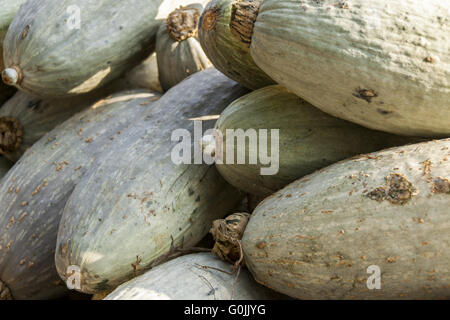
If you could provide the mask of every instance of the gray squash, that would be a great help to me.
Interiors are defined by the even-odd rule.
[[[13,164],[12,162],[2,156],[0,156],[0,180],[2,179],[5,174],[6,176],[6,174],[12,166]]]
[[[100,99],[106,97],[110,94],[116,91],[120,91],[119,87],[124,89],[128,86],[112,83],[87,94],[77,96],[55,99],[44,99],[30,95],[24,92],[18,92],[1,107],[0,112],[0,154],[14,162],[18,160],[24,152],[49,131],[75,114],[87,108]]]
[[[343,161],[298,180],[266,199],[255,209],[244,233],[242,241],[246,264],[258,282],[282,293],[301,299],[450,299],[450,221],[449,217],[450,199],[450,138],[385,150]]]
[[[183,256],[167,262],[152,269],[144,274],[124,283],[107,296],[104,300],[260,300],[279,299],[283,296],[256,283],[249,272],[243,268],[238,274],[231,274],[232,270],[230,265],[222,261],[210,253],[197,253]]]
[[[193,246],[205,236],[214,220],[225,215],[239,203],[243,195],[224,181],[214,167],[203,164],[175,164],[172,160],[172,154],[179,142],[170,140],[175,129],[184,129],[192,135],[195,118],[214,119],[229,103],[248,91],[215,69],[211,68],[192,75],[168,91],[146,114],[146,118],[118,137],[109,150],[103,153],[87,173],[68,201],[59,228],[55,261],[57,269],[62,279],[66,279],[68,266],[77,265],[81,271],[81,292],[96,293],[112,289],[135,276],[161,259],[171,251],[172,239],[174,247]],[[214,120],[204,120],[203,129],[214,127]],[[194,141],[185,140],[190,147],[198,145]]]
[[[159,74],[159,78],[161,82],[162,88],[166,91],[190,75],[213,66],[204,52],[197,38],[199,18],[204,7],[199,3],[179,8],[170,13],[166,21],[162,23],[157,34],[156,50]]]
[[[148,91],[135,91],[118,94],[94,104],[88,109],[72,117],[48,133],[30,148],[8,173],[0,183],[0,266],[0,280],[10,291],[14,299],[45,299],[59,296],[66,290],[65,285],[60,283],[54,264],[54,255],[58,226],[65,203],[78,182],[97,157],[111,146],[112,141],[142,116],[143,112],[150,107],[146,105],[159,96]]]
[[[271,86],[255,91],[233,102],[222,114],[215,127],[223,134],[223,153],[222,164],[216,164],[219,171],[228,182],[240,189],[252,194],[263,196],[267,196],[299,178],[338,161],[358,154],[376,151],[388,147],[396,146],[418,141],[418,139],[403,137],[367,129],[357,125],[331,116],[316,108],[281,86]],[[236,142],[235,136],[226,134],[231,129],[236,133],[236,129],[242,129],[251,136],[251,130],[256,133],[254,142],[245,144],[245,148],[241,148]],[[261,151],[261,133],[260,129],[267,130],[267,153],[271,163],[262,164]],[[233,150],[237,156],[234,162],[227,163],[227,149],[234,139]],[[271,147],[276,141],[272,136],[271,129],[278,129],[278,151]],[[246,158],[245,164],[238,164],[236,160],[241,154]],[[250,164],[249,153],[256,155],[256,164]],[[219,154],[216,149],[216,159]],[[265,169],[267,173],[262,174]]]
[[[253,32],[253,23],[252,19],[257,17],[260,0],[211,0],[205,9],[201,17],[199,29],[199,39],[205,53],[217,69],[232,79],[240,83],[250,89],[258,89],[276,83],[256,65],[250,53],[250,42]],[[251,22],[243,24],[244,18],[248,18]],[[243,12],[247,12],[247,8],[248,12],[247,16],[242,16]]]
[[[406,0],[398,1],[384,0],[372,1],[360,0],[346,1],[324,0],[263,0],[255,24],[253,19],[247,19],[242,22],[254,24],[253,36],[251,40],[251,54],[257,65],[276,81],[325,112],[369,128],[397,134],[434,137],[439,136],[446,137],[450,136],[450,43],[448,39],[450,32],[450,2],[438,0]]]
[[[4,82],[15,86],[26,92],[41,96],[61,96],[74,95],[88,92],[116,78],[132,68],[147,57],[154,50],[159,20],[164,18],[174,9],[180,5],[191,2],[187,0],[157,0],[147,1],[125,0],[120,1],[100,0],[41,0],[25,2],[16,14],[7,33],[3,44],[5,69],[2,75]]]

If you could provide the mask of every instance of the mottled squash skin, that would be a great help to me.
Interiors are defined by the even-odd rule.
[[[75,115],[45,135],[29,149],[0,182],[0,246],[0,280],[9,288],[14,299],[46,299],[61,296],[67,289],[60,281],[54,265],[54,255],[58,226],[66,201],[77,183],[99,155],[109,148],[112,141],[143,115],[143,111],[151,107],[150,102],[159,96],[148,91],[133,91],[118,94],[100,101],[81,113]]]
[[[281,86],[276,85],[257,90],[233,102],[222,114],[215,127],[223,133],[223,160],[227,158],[227,146],[231,139],[227,134],[228,129],[242,129],[246,131],[250,129],[268,129],[268,145],[269,155],[272,154],[271,148],[272,142],[271,129],[279,129],[279,157],[278,172],[273,175],[261,175],[261,168],[269,168],[268,164],[262,165],[258,151],[260,140],[256,146],[247,142],[245,150],[247,160],[245,164],[226,164],[216,164],[219,171],[226,180],[236,187],[249,193],[261,196],[267,196],[271,194],[297,179],[336,162],[358,154],[376,151],[385,148],[413,142],[417,142],[417,138],[402,137],[368,129],[352,123],[331,116],[316,108]],[[258,164],[249,164],[249,151],[258,155]],[[234,147],[235,153],[239,154],[239,148],[235,142]]]
[[[171,13],[167,19],[161,25],[157,35],[156,50],[159,74],[159,78],[164,91],[166,91],[190,75],[213,66],[204,52],[197,38],[198,28],[198,23],[203,7],[200,3],[180,8]]]
[[[320,109],[335,116],[370,128],[398,134],[417,136],[446,137],[450,136],[450,42],[448,38],[450,31],[450,2],[438,0],[369,1],[363,0],[344,1],[326,0],[263,0],[255,23],[251,46],[251,54],[257,65],[276,81]]]
[[[42,1],[29,1],[23,4],[13,19],[4,41],[4,68],[15,69],[19,76],[14,85],[24,91],[41,96],[65,96],[86,93],[105,84],[131,69],[147,57],[155,48],[156,34],[160,24],[160,20],[165,18],[169,13],[180,5],[194,2],[190,0],[157,0],[147,1],[125,0],[118,1],[102,0],[46,0]],[[70,11],[71,6],[77,6],[80,10],[80,19],[79,30],[73,17],[75,11]]]
[[[183,128],[193,132],[193,118],[220,114],[228,104],[248,91],[213,68],[192,75],[168,91],[147,114],[145,119],[134,124],[134,128],[124,133],[115,140],[109,151],[102,154],[73,193],[65,208],[58,235],[55,261],[60,276],[65,280],[67,267],[73,265],[81,267],[81,292],[96,293],[111,289],[135,276],[147,268],[157,259],[169,252],[173,238],[174,245],[188,247],[196,244],[207,234],[214,220],[227,214],[239,203],[244,195],[224,181],[214,167],[203,164],[174,164],[171,159],[172,148],[179,143],[170,140],[173,130]],[[203,121],[203,129],[214,127],[214,120]],[[188,143],[194,147],[194,140]]]
[[[263,201],[254,211],[245,231],[242,241],[246,263],[257,281],[279,292],[302,299],[450,299],[450,221],[449,217],[450,199],[450,138],[385,150],[340,162],[296,181]],[[381,289],[368,290],[367,282],[374,271],[367,272],[370,266],[378,266],[381,273]]]
[[[216,269],[231,272],[231,266],[227,263],[222,261],[210,253],[197,253],[183,256],[170,261],[156,267],[142,275],[124,283],[107,296],[104,300],[256,300],[279,299],[283,296],[256,283],[249,272],[245,268],[241,270],[239,276],[236,281],[236,274],[227,274]]]
[[[259,6],[260,0],[245,1],[223,0],[211,0],[204,10],[200,21],[199,30],[199,39],[205,53],[217,69],[232,79],[240,83],[250,89],[256,89],[276,83],[258,67],[253,60],[250,54],[249,40],[251,37],[252,30],[239,30],[243,26],[236,22],[235,16],[233,13],[236,7],[243,3]],[[242,32],[246,33],[248,39],[244,40],[240,37]],[[252,13],[256,15],[257,11]]]

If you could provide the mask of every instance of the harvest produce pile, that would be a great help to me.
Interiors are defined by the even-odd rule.
[[[0,67],[3,79],[0,89],[0,299],[54,299],[64,297],[73,289],[95,299],[450,299],[450,2],[441,0],[355,1],[318,0],[0,0]]]

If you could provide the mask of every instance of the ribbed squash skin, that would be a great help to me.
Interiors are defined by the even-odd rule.
[[[65,204],[74,187],[99,155],[109,148],[113,139],[138,119],[147,108],[150,100],[159,97],[147,91],[134,91],[115,95],[74,116],[48,133],[29,149],[8,173],[0,183],[0,248],[0,280],[8,286],[14,299],[46,299],[61,295],[65,290],[65,284],[57,284],[59,279],[54,264],[54,256],[58,226]]]
[[[120,1],[100,0],[43,0],[41,1],[27,1],[19,10],[13,20],[4,41],[4,63],[6,68],[17,67],[22,71],[23,79],[17,86],[24,91],[41,96],[65,96],[86,93],[116,78],[142,61],[154,50],[159,21],[178,6],[194,1],[192,0],[157,0],[147,1],[125,0]],[[68,22],[71,17],[68,8],[75,5],[79,7],[81,15],[80,29],[68,27]]]
[[[194,74],[167,92],[146,115],[146,119],[135,124],[133,129],[123,133],[114,143],[108,152],[104,152],[73,193],[65,208],[59,229],[55,262],[60,275],[64,280],[68,265],[78,265],[81,270],[81,292],[94,293],[112,289],[135,276],[137,272],[142,271],[158,258],[169,251],[173,237],[174,247],[183,244],[187,247],[194,245],[207,234],[214,220],[225,215],[239,203],[243,195],[224,181],[213,165],[175,165],[171,159],[172,148],[179,143],[171,141],[172,131],[183,128],[192,132],[194,123],[191,118],[220,114],[229,103],[248,91],[212,68]],[[210,128],[214,125],[214,120],[203,121],[203,129]]]
[[[250,89],[257,89],[269,85],[276,83],[268,76],[256,65],[251,56],[248,44],[242,42],[240,38],[232,32],[230,27],[232,8],[233,3],[243,1],[221,0],[211,0],[204,10],[200,21],[199,30],[199,39],[205,53],[217,69],[232,79],[240,83]]]
[[[266,168],[271,165],[261,165],[259,154],[260,142],[256,145],[250,145],[247,140],[245,151],[247,160],[245,164],[230,163],[217,164],[218,170],[226,180],[236,187],[249,193],[261,196],[267,196],[299,178],[338,161],[358,154],[371,152],[394,146],[410,143],[417,139],[402,137],[377,131],[370,130],[360,126],[331,116],[319,110],[281,86],[276,85],[257,90],[235,101],[223,112],[216,125],[217,129],[221,131],[224,137],[223,143],[224,159],[227,158],[227,144],[231,143],[231,139],[227,134],[227,130],[232,129],[254,130],[264,129],[268,130],[268,150],[271,155],[272,138],[270,129],[279,129],[279,171],[274,175],[261,175],[261,168]],[[258,155],[258,164],[249,164],[249,151]],[[235,153],[239,154],[239,149],[235,141],[234,147]]]
[[[191,36],[183,40],[176,40],[169,34],[168,29],[167,22],[163,22],[160,27],[157,35],[156,50],[159,74],[159,78],[163,89],[166,91],[180,82],[190,75],[213,66],[204,52],[198,40],[196,35]],[[200,16],[203,8],[201,4],[186,6],[192,10],[196,10]]]
[[[121,91],[118,88],[126,89],[128,87],[122,83],[113,83],[102,88],[93,91],[87,94],[77,96],[55,99],[44,99],[22,92],[18,92],[1,107],[0,112],[0,122],[6,118],[13,118],[19,122],[22,130],[22,141],[17,149],[10,151],[4,149],[4,156],[14,162],[18,160],[26,150],[48,132],[75,114],[87,108],[100,99],[106,97],[114,92]],[[2,146],[0,142],[0,150]]]
[[[256,208],[245,231],[242,241],[246,263],[257,281],[275,290],[299,299],[450,299],[450,221],[448,217],[450,205],[450,138],[395,148],[340,162],[294,182],[265,200]],[[367,281],[374,271],[367,273],[368,266],[378,266],[381,273],[381,290],[368,290]]]
[[[315,106],[330,114],[370,128],[399,134],[423,136],[450,136],[450,43],[447,38],[450,33],[450,2],[438,0],[371,1],[359,0],[344,2],[329,0],[320,1],[310,0],[303,1],[291,0],[263,0],[255,25],[251,48],[251,54],[257,65],[276,81],[285,86]]]
[[[232,272],[230,265],[222,261],[210,253],[197,253],[183,256],[170,261],[156,267],[142,275],[123,284],[113,291],[103,300],[256,300],[279,299],[283,296],[256,283],[247,270],[242,269],[236,281],[236,274],[227,274],[216,269]],[[200,266],[211,267],[204,269]]]
[[[12,166],[12,163],[7,159],[2,156],[0,156],[0,181],[3,177],[8,171]]]

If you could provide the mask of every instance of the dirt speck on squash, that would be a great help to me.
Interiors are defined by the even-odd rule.
[[[352,95],[360,99],[362,99],[368,102],[369,103],[371,103],[374,98],[378,97],[378,95],[374,90],[370,89],[366,89],[358,88],[354,94]]]

